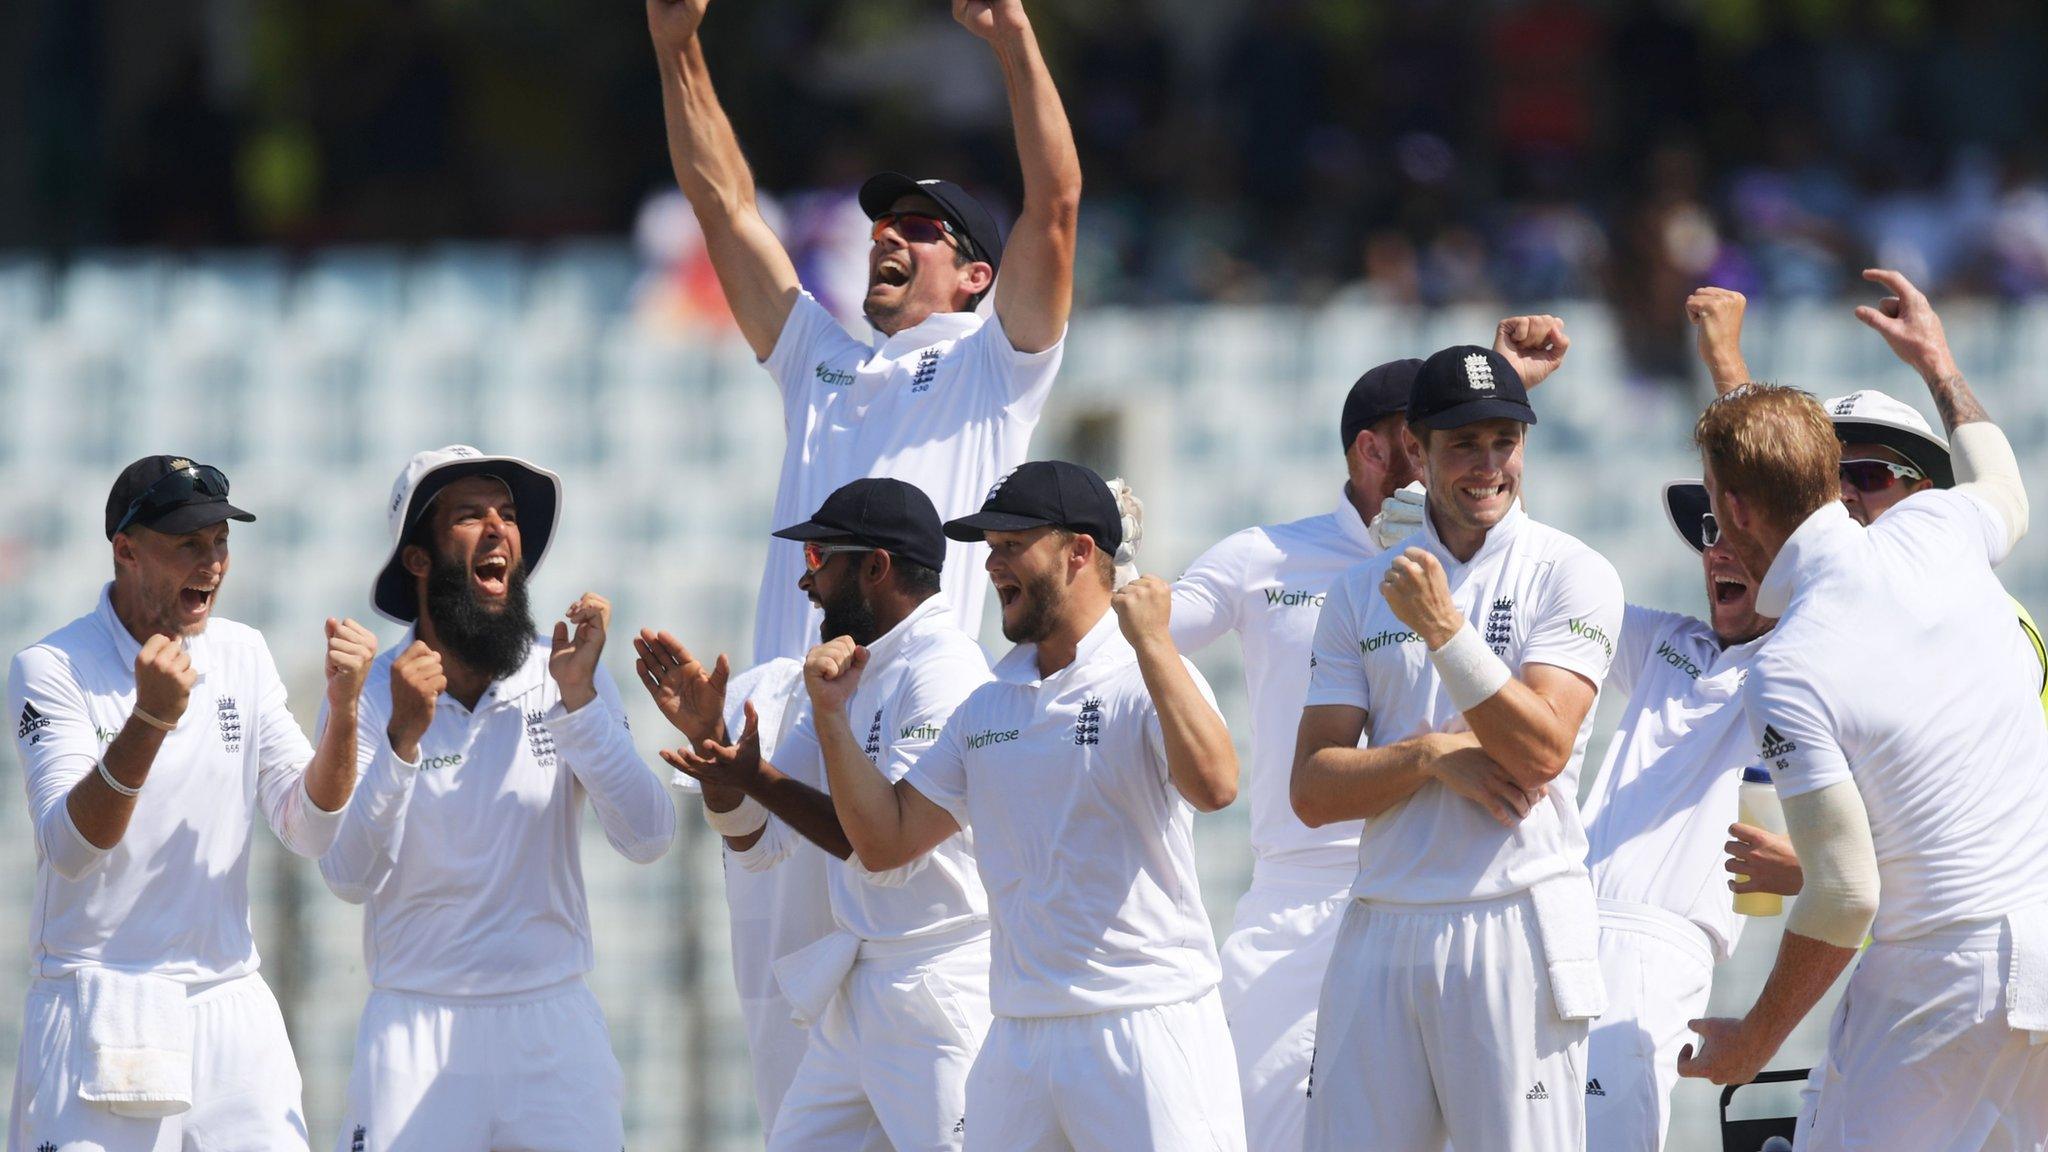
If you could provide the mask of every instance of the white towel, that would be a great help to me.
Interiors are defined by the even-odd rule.
[[[86,1059],[78,1094],[83,1100],[103,1106],[118,1115],[139,1118],[159,1118],[181,1114],[192,1106],[192,1023],[184,985],[165,977],[86,967],[77,974],[79,1015],[85,1040]]]
[[[847,931],[835,931],[806,946],[777,959],[772,966],[775,977],[792,1009],[792,1021],[806,1028],[820,1018],[840,988],[859,956],[860,939]]]
[[[2048,905],[2038,905],[2011,914],[2006,918],[2012,942],[2007,977],[2008,1023],[2013,1029],[2031,1033],[2031,1044],[2048,1044]]]
[[[1540,882],[1529,890],[1539,940],[1551,987],[1555,1010],[1562,1020],[1588,1019],[1600,1016],[1606,1009],[1606,995],[1598,957],[1599,915],[1591,884],[1586,876],[1566,876]]]

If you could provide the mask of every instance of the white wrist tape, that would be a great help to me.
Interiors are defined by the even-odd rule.
[[[1998,511],[2008,527],[2008,547],[2015,546],[2028,530],[2029,507],[2020,469],[2008,439],[1995,424],[1980,421],[1959,426],[1951,434],[1952,459],[1957,488],[1971,493]]]
[[[1449,642],[1429,654],[1430,658],[1455,706],[1463,713],[1493,697],[1512,677],[1512,673],[1502,660],[1488,647],[1470,623],[1466,622]]]
[[[1786,930],[1839,947],[1852,949],[1860,947],[1876,916],[1880,893],[1880,877],[1866,808],[1854,781],[1844,781],[1782,801],[1787,830],[1803,871],[1803,886],[1786,922]]]
[[[751,835],[765,827],[769,813],[754,797],[748,796],[734,809],[723,812],[714,811],[706,804],[703,808],[707,824],[722,837],[737,838]]]

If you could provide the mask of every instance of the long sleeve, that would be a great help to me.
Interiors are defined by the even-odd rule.
[[[288,708],[286,692],[267,647],[262,652],[263,683],[257,718],[258,761],[257,800],[266,820],[283,845],[295,855],[311,859],[321,858],[333,843],[347,808],[327,813],[314,804],[305,789],[305,775],[314,751]]]
[[[394,867],[419,763],[402,761],[389,744],[383,709],[372,705],[385,681],[377,676],[366,688],[360,704],[357,742],[358,782],[327,851],[320,857],[320,871],[329,888],[344,901],[361,904],[380,888]],[[326,719],[324,706],[318,727],[324,730]]]
[[[621,697],[609,674],[599,668],[596,681],[597,697],[572,714],[557,701],[543,721],[565,760],[589,796],[610,843],[623,856],[637,863],[650,863],[666,853],[676,834],[676,810],[660,778],[646,765],[635,748]]]
[[[70,817],[67,801],[70,791],[94,768],[101,750],[83,696],[63,659],[47,649],[35,646],[16,656],[9,678],[7,717],[15,720],[17,745],[38,852],[65,880],[79,880],[95,869],[109,852],[86,841]]]
[[[727,856],[745,871],[752,873],[766,872],[788,859],[799,838],[783,821],[771,815],[754,845],[743,851],[727,849]]]

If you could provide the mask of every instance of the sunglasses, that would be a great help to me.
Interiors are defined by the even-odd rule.
[[[831,556],[844,553],[860,553],[876,551],[872,547],[857,545],[825,545],[806,541],[803,546],[804,561],[808,572],[815,573],[828,563]]]
[[[1900,481],[1911,483],[1924,478],[1924,473],[1916,468],[1884,460],[1863,458],[1865,459],[1845,459],[1840,462],[1840,479],[1861,492],[1876,492],[1885,490]]]
[[[1720,530],[1717,519],[1714,513],[1709,511],[1701,514],[1700,522],[1701,526],[1701,538],[1702,546],[1706,548],[1714,547],[1720,539]]]
[[[971,254],[972,249],[950,222],[940,217],[916,213],[885,213],[874,220],[870,240],[879,241],[884,231],[893,227],[907,243],[930,243],[949,242],[957,249]]]
[[[152,518],[193,501],[195,495],[214,501],[224,501],[228,498],[229,484],[224,474],[216,467],[195,464],[166,474],[150,485],[130,503],[114,530],[117,535],[139,518]]]

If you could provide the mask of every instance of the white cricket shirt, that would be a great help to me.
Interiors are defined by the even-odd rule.
[[[1170,781],[1160,718],[1113,611],[1106,610],[1080,643],[1074,663],[1041,678],[1034,644],[1017,645],[994,667],[995,678],[961,702],[936,743],[912,765],[905,779],[975,833],[975,852],[992,911],[991,1007],[997,1016],[1050,1018],[1188,1001],[1215,988],[1220,975],[1210,922],[1201,899],[1192,840],[1193,810]],[[1215,706],[1208,685],[1183,657],[1202,694]]]
[[[303,777],[314,751],[287,708],[286,692],[262,635],[249,627],[217,617],[184,643],[197,679],[177,728],[162,741],[122,839],[112,849],[98,849],[81,837],[65,801],[127,722],[136,698],[134,666],[141,647],[114,613],[107,585],[95,609],[15,655],[10,671],[7,705],[23,770],[37,859],[35,895],[28,930],[36,975],[60,978],[88,966],[152,973],[190,984],[210,983],[254,972],[260,963],[249,922],[248,876],[251,836],[257,810],[292,853],[316,858],[332,841],[343,814],[322,812],[305,794]]]
[[[1780,619],[1757,655],[1743,696],[1750,727],[1781,796],[1788,798],[1854,779],[1868,813],[1882,890],[1873,935],[1880,942],[1908,939],[1959,923],[1993,919],[2048,899],[2048,731],[2033,685],[2038,662],[1992,569],[2009,551],[2001,515],[1965,493],[1937,489],[1911,495],[1865,529],[1833,501],[1809,517],[1789,538],[1759,586],[1757,611]]]
[[[935,741],[959,702],[991,677],[985,656],[976,642],[958,628],[943,597],[932,596],[869,648],[870,659],[846,711],[849,723],[870,761],[894,783]],[[871,874],[854,859],[829,861],[827,882],[836,926],[864,940],[892,940],[959,935],[988,920],[988,903],[974,860],[972,830],[964,828],[924,856],[900,868]],[[751,871],[780,866],[803,837],[772,816],[759,842],[734,858]],[[793,756],[807,751],[817,762],[800,767],[796,776],[830,793],[812,713],[807,707],[799,723],[806,726],[808,743],[792,748],[774,762],[780,771]]]
[[[1309,663],[1316,622],[1328,590],[1346,571],[1380,553],[1347,493],[1341,495],[1333,512],[1288,523],[1245,529],[1221,541],[1197,559],[1174,586],[1170,629],[1182,652],[1200,651],[1231,630],[1240,634],[1246,687],[1252,710],[1250,777],[1246,793],[1250,807],[1250,842],[1258,861],[1349,871],[1355,868],[1361,821],[1346,821],[1310,829],[1293,813],[1289,793],[1296,734],[1309,680]]]
[[[764,367],[775,377],[783,401],[786,445],[774,511],[776,527],[803,522],[840,486],[859,478],[887,476],[912,484],[930,496],[943,521],[975,512],[996,480],[1024,460],[1063,353],[1064,341],[1031,355],[1012,348],[998,317],[965,312],[939,313],[870,347],[852,337],[806,292],[799,297]],[[819,642],[819,614],[796,584],[804,570],[800,543],[772,539],[756,606],[754,644],[757,663],[781,656],[801,658]],[[948,541],[940,592],[968,636],[978,636],[988,582],[983,571],[986,545]]]
[[[1602,768],[1581,810],[1589,845],[1587,860],[1597,898],[1657,906],[1694,923],[1709,937],[1718,962],[1732,955],[1746,918],[1735,913],[1723,863],[1727,829],[1738,817],[1738,790],[1743,769],[1758,763],[1755,745],[1742,714],[1741,689],[1761,639],[1723,649],[1709,624],[1697,618],[1627,605],[1606,687],[1626,695],[1626,703]]]
[[[636,753],[616,685],[600,667],[596,698],[572,714],[565,711],[547,667],[550,639],[539,636],[520,671],[491,685],[472,712],[444,691],[412,765],[398,759],[388,740],[391,664],[416,638],[411,630],[374,662],[360,704],[358,754],[362,777],[320,871],[331,889],[346,901],[364,904],[364,947],[371,983],[378,989],[449,996],[510,994],[542,989],[586,973],[595,962],[579,847],[583,801],[588,797],[613,848],[635,863],[650,863],[667,851],[676,830],[675,810],[666,790]]]
[[[1550,784],[1545,799],[1512,829],[1503,828],[1478,804],[1431,780],[1404,802],[1365,822],[1354,896],[1391,903],[1428,904],[1500,897],[1557,876],[1584,875],[1586,842],[1576,802],[1578,774],[1595,711],[1589,708],[1565,768]],[[1624,608],[1620,582],[1611,564],[1578,540],[1529,518],[1517,502],[1468,562],[1461,563],[1442,545],[1430,516],[1405,545],[1429,549],[1443,564],[1455,604],[1511,670],[1541,664],[1564,668],[1600,685],[1606,678]],[[1380,748],[1426,732],[1466,732],[1470,726],[1445,692],[1422,639],[1398,619],[1379,594],[1380,581],[1401,551],[1392,549],[1348,572],[1332,589],[1319,620],[1306,705],[1346,705],[1367,710],[1369,743]]]

